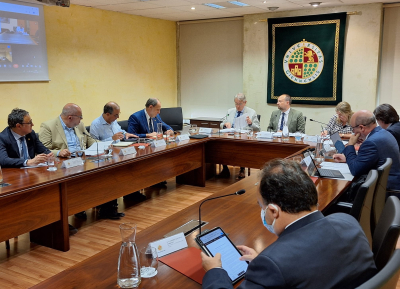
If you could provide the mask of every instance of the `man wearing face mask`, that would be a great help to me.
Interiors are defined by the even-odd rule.
[[[358,287],[377,273],[372,253],[367,239],[357,221],[350,215],[341,213],[324,216],[317,208],[318,197],[315,185],[297,163],[288,160],[276,159],[267,163],[262,171],[259,192],[257,196],[258,202],[261,208],[261,220],[264,226],[272,233],[278,236],[277,240],[259,253],[247,246],[237,246],[243,254],[241,260],[250,262],[244,280],[239,287],[255,289],[268,288],[305,288],[309,289],[332,288],[338,288],[345,289]],[[203,288],[207,289],[218,288],[233,288],[226,271],[221,268],[221,257],[219,253],[214,257],[209,257],[202,253],[203,267],[207,272],[203,279]]]

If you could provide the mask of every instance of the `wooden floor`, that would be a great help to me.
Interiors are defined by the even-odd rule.
[[[142,191],[149,199],[140,203],[134,203],[118,199],[120,212],[124,212],[126,216],[118,220],[112,220],[98,219],[98,212],[94,208],[86,211],[89,218],[85,221],[78,220],[73,216],[69,218],[69,223],[78,228],[79,232],[70,238],[70,251],[62,252],[38,245],[29,242],[29,234],[24,234],[15,239],[10,240],[11,249],[7,252],[4,242],[0,244],[0,288],[28,288],[68,268],[121,241],[119,230],[119,225],[124,222],[133,222],[137,224],[140,231],[185,208],[198,201],[203,199],[236,181],[234,175],[238,173],[238,168],[231,168],[232,175],[230,179],[220,179],[214,178],[208,181],[205,188],[176,184],[174,179],[169,179],[166,187],[151,187]],[[253,174],[259,170],[252,170]]]
[[[237,181],[234,176],[238,173],[238,168],[231,168],[231,179],[222,179],[214,178],[206,182],[206,187],[202,188],[184,185],[177,185],[174,178],[169,180],[167,187],[150,187],[141,192],[148,196],[146,201],[136,204],[119,199],[119,212],[123,211],[127,215],[120,220],[110,220],[98,219],[98,214],[96,209],[87,210],[88,218],[85,222],[70,216],[69,223],[78,228],[79,232],[70,238],[71,248],[68,252],[62,252],[30,243],[28,234],[21,235],[16,239],[10,240],[11,250],[7,251],[4,243],[0,243],[0,288],[28,288],[68,268],[121,241],[118,225],[124,222],[132,222],[137,223],[139,231],[144,229],[210,195]],[[256,174],[259,170],[252,170],[251,174]],[[400,289],[400,280],[395,288]]]

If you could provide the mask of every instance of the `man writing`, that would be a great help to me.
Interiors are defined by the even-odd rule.
[[[290,133],[298,132],[305,133],[305,121],[302,112],[296,110],[291,107],[292,100],[289,94],[284,94],[279,96],[277,102],[278,110],[272,112],[269,125],[267,130],[278,131],[278,132],[282,131],[284,126],[287,126]]]
[[[396,140],[391,133],[377,126],[375,117],[370,111],[362,110],[357,112],[351,117],[350,124],[352,126],[354,135],[351,136],[345,149],[344,149],[342,154],[336,154],[333,156],[336,162],[345,162],[348,164],[351,174],[357,177],[367,174],[372,169],[376,169],[385,163],[387,158],[392,158],[392,165],[389,174],[387,186],[388,189],[399,190],[400,186],[400,158],[399,148]],[[355,143],[362,143],[357,154],[354,147]]]
[[[32,119],[26,110],[15,108],[8,116],[8,127],[3,130],[0,134],[0,163],[2,167],[15,167],[34,166],[48,161],[54,159],[54,155],[40,142],[32,128],[34,125]]]
[[[267,163],[262,172],[257,200],[261,208],[261,222],[270,232],[277,235],[278,239],[260,253],[246,246],[238,246],[244,255],[239,259],[250,261],[244,280],[239,288],[261,289],[266,288],[294,288],[303,289],[339,288],[344,289],[357,287],[375,275],[377,271],[368,241],[357,221],[350,215],[341,213],[324,216],[317,208],[318,197],[315,185],[297,163],[288,160],[276,159]],[[203,268],[207,271],[203,279],[203,289],[224,288],[234,288],[225,270],[221,268],[221,256],[218,252],[215,257],[209,257],[202,253]]]
[[[137,112],[133,114],[129,117],[128,124],[128,132],[136,135],[141,138],[145,138],[156,137],[157,131],[157,124],[160,123],[162,124],[162,129],[165,134],[173,134],[173,131],[171,127],[162,121],[159,115],[161,108],[161,104],[159,100],[155,98],[149,98],[145,105],[145,109]]]

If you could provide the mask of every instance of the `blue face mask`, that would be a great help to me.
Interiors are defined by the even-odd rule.
[[[261,218],[264,226],[272,233],[276,235],[275,231],[274,230],[274,226],[276,219],[274,219],[273,223],[270,225],[266,223],[265,218],[266,210],[268,209],[268,205],[267,205],[265,210],[261,209]],[[277,206],[273,205],[275,204],[269,204],[272,206],[277,210],[278,210]]]

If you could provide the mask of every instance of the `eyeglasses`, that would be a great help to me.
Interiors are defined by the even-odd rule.
[[[33,124],[33,120],[29,121],[31,122],[23,123],[23,122],[19,124],[25,124],[32,125]]]
[[[353,127],[354,126],[351,126],[353,131],[355,131],[353,130],[361,125],[366,126],[367,126],[373,123],[374,122],[371,122],[367,124],[360,124]]]
[[[237,103],[235,101],[235,106],[239,106],[243,104],[243,102]]]
[[[70,116],[74,116],[79,118],[82,119],[83,119],[83,116],[74,115],[70,115]]]

